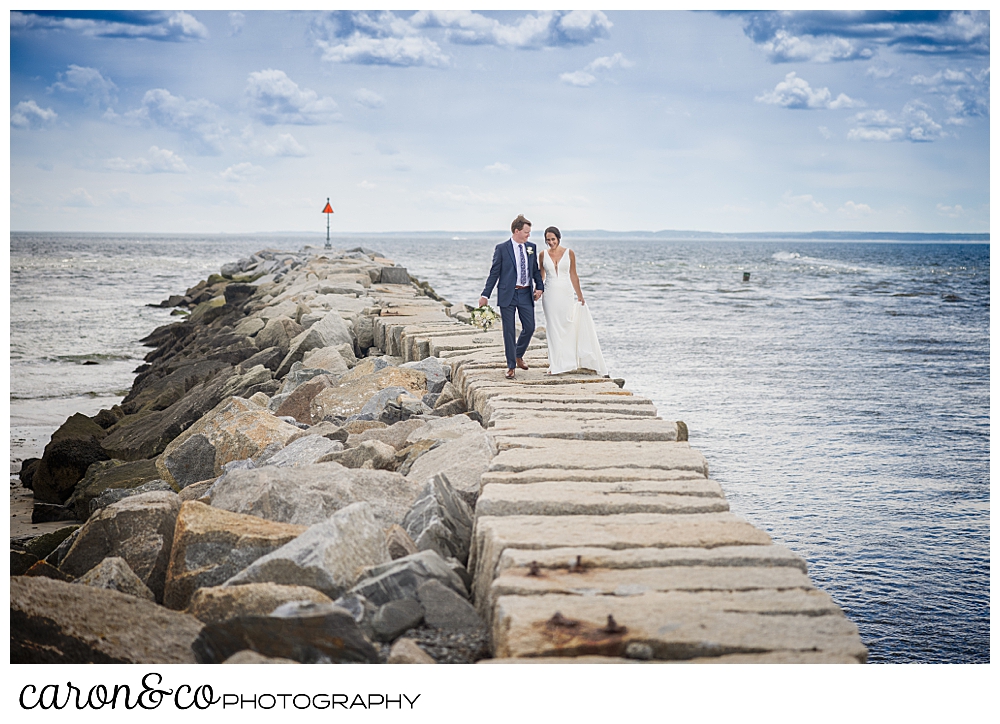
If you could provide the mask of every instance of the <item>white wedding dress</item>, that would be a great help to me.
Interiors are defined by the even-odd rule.
[[[558,266],[553,264],[549,251],[543,254],[543,265],[545,272],[545,284],[542,303],[546,324],[546,335],[549,357],[549,374],[556,374],[583,369],[593,370],[602,375],[607,375],[608,371],[599,344],[594,323],[587,305],[577,302],[570,274],[569,248],[561,256]]]

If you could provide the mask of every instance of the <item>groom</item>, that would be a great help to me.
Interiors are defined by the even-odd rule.
[[[528,370],[523,358],[535,329],[534,312],[534,302],[540,299],[545,288],[538,265],[535,245],[528,242],[532,224],[521,214],[511,224],[512,235],[509,241],[496,245],[489,276],[479,301],[479,307],[486,306],[495,285],[499,282],[497,290],[502,323],[504,344],[507,366],[506,379],[515,379],[515,366]],[[515,309],[520,319],[522,331],[515,344]]]

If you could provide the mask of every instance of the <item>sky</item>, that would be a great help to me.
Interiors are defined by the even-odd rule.
[[[325,231],[325,200],[331,199],[333,232],[504,230],[519,212],[539,226],[604,230],[989,232],[989,14],[985,11],[744,12],[628,11],[178,11],[10,12],[10,229],[19,231],[218,232]]]

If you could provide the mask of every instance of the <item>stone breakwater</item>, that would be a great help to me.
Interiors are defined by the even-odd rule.
[[[34,493],[36,521],[64,520],[66,525],[42,536],[11,540],[11,661],[56,663],[577,662],[863,662],[867,654],[855,627],[827,594],[812,586],[803,560],[731,512],[702,455],[689,446],[685,423],[661,420],[652,404],[613,380],[585,372],[548,376],[545,343],[536,336],[515,381],[505,380],[501,332],[469,326],[467,309],[459,310],[392,262],[365,248],[333,252],[306,249],[298,253],[261,251],[162,303],[186,318],[156,330],[143,341],[152,348],[122,404],[91,417],[74,414],[53,436],[41,458],[23,462],[20,481]]]

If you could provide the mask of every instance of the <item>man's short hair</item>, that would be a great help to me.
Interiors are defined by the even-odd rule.
[[[531,222],[522,215],[520,213],[511,224],[511,229],[512,233],[519,231],[525,226],[532,226]]]

